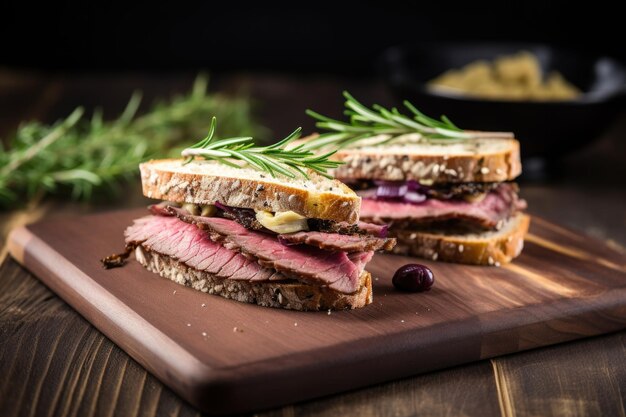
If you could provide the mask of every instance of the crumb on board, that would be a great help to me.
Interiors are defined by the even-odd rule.
[[[174,289],[173,294],[176,294],[177,292],[177,290],[175,290]]]
[[[201,307],[206,307],[206,305],[207,304],[203,303],[202,302]]]
[[[242,328],[234,327],[233,328],[233,332],[243,332],[244,330]]]
[[[298,325],[297,321],[296,323],[295,321],[294,326],[297,327]]]
[[[191,323],[187,323],[187,327],[191,327]]]
[[[331,315],[331,309],[328,309],[327,314],[330,315]]]
[[[207,333],[206,332],[202,332],[202,336],[206,337],[207,335]]]

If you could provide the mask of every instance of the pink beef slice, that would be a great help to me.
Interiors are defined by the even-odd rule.
[[[365,252],[381,250],[390,250],[396,245],[396,240],[392,238],[380,237],[378,232],[385,227],[378,225],[359,222],[359,226],[365,225],[371,229],[377,231],[377,235],[371,234],[345,234],[314,231],[305,231],[287,234],[281,234],[277,236],[280,243],[287,245],[304,245],[313,246],[324,250],[350,252]],[[175,215],[180,219],[188,223],[199,224],[203,222],[202,216],[194,216],[183,209],[172,206],[158,205],[149,208],[152,213],[156,215],[167,216]],[[236,222],[249,230],[254,230],[242,224],[235,219],[228,219]],[[274,234],[273,232],[267,231],[266,233]]]
[[[309,246],[286,246],[280,243],[274,235],[249,230],[234,221],[228,219],[211,217],[192,216],[183,210],[170,208],[178,216],[185,217],[186,222],[174,217],[152,216],[138,220],[134,225],[141,224],[141,228],[150,228],[149,232],[140,236],[146,238],[144,244],[152,247],[155,251],[169,255],[174,251],[176,259],[187,259],[192,262],[200,260],[196,265],[201,268],[214,268],[215,261],[211,262],[205,260],[202,252],[194,247],[199,244],[205,245],[207,241],[218,247],[226,250],[225,258],[234,253],[273,272],[277,271],[280,275],[316,285],[327,286],[342,293],[352,293],[358,290],[360,276],[364,267],[364,262],[353,262],[345,252],[332,252]],[[137,241],[137,233],[133,230],[127,231],[127,241]],[[162,238],[150,237],[151,232]],[[169,251],[163,253],[158,249]],[[202,239],[197,238],[199,232]],[[154,245],[160,244],[159,248]],[[188,235],[197,236],[193,238]]]
[[[276,272],[275,270],[264,268],[255,261],[247,258],[241,254],[227,249],[221,245],[212,241],[203,231],[194,226],[183,222],[174,217],[149,216],[134,220],[134,224],[125,230],[126,244],[141,245],[151,251],[166,255],[195,269],[207,272],[223,279],[258,281],[284,280],[288,278]]]
[[[381,250],[391,250],[395,244],[395,239],[382,238],[366,235],[347,235],[335,233],[328,233],[313,231],[302,231],[298,232],[278,235],[278,240],[282,243],[288,245],[305,245],[314,246],[321,249],[334,251],[355,252],[365,252]]]
[[[355,265],[345,252],[334,252],[304,245],[300,246],[287,246],[280,243],[275,235],[247,229],[235,221],[226,218],[194,216],[181,209],[171,207],[167,209],[186,222],[194,223],[198,227],[207,231],[210,238],[229,249],[238,251],[249,257],[255,258],[262,266],[273,269],[290,278],[297,279],[310,284],[325,286],[343,293],[352,293],[358,290],[361,275],[364,265]]]
[[[361,207],[360,216],[378,222],[387,222],[398,220],[410,219],[414,222],[429,222],[453,219],[460,219],[490,229],[494,229],[503,221],[509,218],[513,213],[526,207],[525,201],[519,199],[516,193],[509,184],[501,184],[497,189],[488,193],[482,201],[472,203],[464,200],[442,200],[430,198],[420,203],[407,203],[381,200],[363,199]]]

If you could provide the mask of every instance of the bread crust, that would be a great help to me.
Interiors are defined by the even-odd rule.
[[[530,222],[530,216],[519,212],[505,224],[499,232],[492,232],[482,237],[474,235],[451,235],[405,230],[393,233],[397,240],[397,245],[392,249],[392,253],[414,256],[434,260],[457,263],[496,266],[510,262],[521,253],[523,248],[524,238],[528,230]]]
[[[239,178],[227,175],[221,176],[213,174],[176,172],[166,167],[167,163],[178,161],[174,159],[168,160],[155,160],[140,164],[143,193],[146,197],[180,203],[207,204],[218,202],[228,206],[247,208],[276,212],[293,211],[307,218],[317,218],[353,224],[358,221],[361,198],[346,186],[338,181],[324,179],[341,190],[343,194],[312,190],[291,185],[287,179],[282,184],[270,180]],[[315,174],[311,178],[320,177]]]
[[[253,282],[218,278],[211,274],[190,267],[169,257],[150,250],[142,246],[138,246],[135,250],[136,260],[148,270],[182,285],[188,286],[203,292],[220,296],[228,299],[255,304],[262,306],[304,311],[337,310],[360,308],[372,303],[372,282],[370,272],[364,271],[361,275],[359,288],[355,293],[345,294],[323,287],[310,285],[291,280],[285,281]]]
[[[427,185],[439,183],[486,182],[500,182],[512,180],[521,174],[520,150],[519,141],[512,139],[491,139],[509,142],[507,148],[500,151],[486,153],[478,151],[472,153],[459,155],[447,154],[422,155],[422,154],[379,152],[385,147],[377,148],[373,147],[341,150],[335,154],[335,158],[346,162],[334,170],[335,177],[343,181],[350,180],[376,180],[405,181],[412,180],[419,181]]]

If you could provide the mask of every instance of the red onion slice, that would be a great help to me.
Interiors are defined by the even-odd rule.
[[[386,185],[379,185],[376,192],[376,196],[379,198],[399,198],[404,196],[408,189],[406,184],[388,184]]]
[[[412,180],[404,183],[395,181],[375,181],[377,187],[364,190],[360,190],[356,193],[364,199],[383,200],[393,200],[401,202],[416,204],[424,202],[428,198],[427,194],[428,188]]]
[[[421,184],[417,181],[413,180],[408,180],[410,181],[407,181],[408,190],[413,191],[418,191],[424,194],[426,194],[428,191],[430,187]]]

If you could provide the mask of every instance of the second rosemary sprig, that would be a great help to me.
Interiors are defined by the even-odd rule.
[[[396,107],[389,109],[376,104],[369,108],[362,104],[349,93],[344,90],[343,95],[346,101],[344,114],[349,117],[347,121],[336,120],[311,110],[306,110],[306,114],[317,120],[316,126],[326,132],[315,138],[308,141],[303,149],[320,149],[331,145],[340,148],[358,144],[367,139],[367,146],[389,144],[403,135],[414,134],[418,140],[447,143],[476,138],[510,138],[513,134],[506,132],[483,132],[464,130],[456,126],[451,120],[444,116],[439,120],[427,116],[408,101],[402,102],[411,115],[402,114]]]
[[[213,116],[208,134],[205,138],[182,151],[182,156],[187,157],[186,163],[190,163],[197,156],[210,160],[215,160],[221,163],[232,167],[239,168],[248,165],[258,170],[266,172],[275,177],[277,173],[293,178],[299,176],[309,179],[306,170],[312,170],[328,178],[333,178],[326,172],[344,163],[328,159],[337,151],[333,150],[322,154],[317,154],[309,149],[304,149],[305,144],[301,144],[294,147],[289,147],[300,136],[301,128],[297,128],[289,135],[275,144],[267,146],[257,146],[252,137],[237,137],[222,139],[214,139],[217,119]]]

